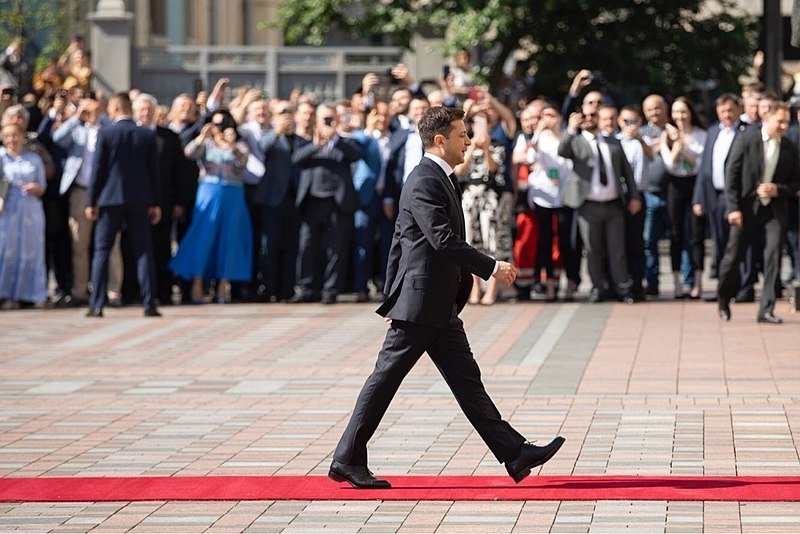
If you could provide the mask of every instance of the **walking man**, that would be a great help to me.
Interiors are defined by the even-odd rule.
[[[773,313],[777,296],[776,285],[779,273],[781,255],[788,217],[788,199],[795,197],[800,186],[800,160],[797,149],[792,142],[784,137],[790,123],[790,107],[788,103],[773,100],[760,127],[752,127],[733,141],[727,165],[725,190],[727,206],[727,219],[731,227],[726,249],[720,266],[718,296],[718,313],[723,322],[731,319],[730,303],[740,285],[739,265],[756,232],[764,231],[766,236],[764,248],[764,280],[757,319],[758,323],[779,324],[783,321]]]
[[[86,219],[96,221],[91,276],[93,290],[87,317],[102,317],[107,283],[109,254],[117,233],[124,225],[127,229],[136,261],[137,274],[145,316],[152,317],[160,316],[153,295],[153,281],[155,274],[150,231],[150,226],[158,223],[161,218],[159,202],[158,156],[155,133],[148,129],[137,127],[132,118],[132,105],[127,93],[118,93],[111,98],[108,105],[108,113],[114,124],[99,133],[92,171],[87,192]]]
[[[500,463],[504,463],[510,476],[518,483],[530,474],[531,469],[547,462],[565,442],[560,436],[544,447],[532,445],[503,419],[485,389],[458,314],[465,305],[471,290],[473,273],[487,281],[492,275],[508,287],[514,280],[518,270],[509,263],[498,261],[479,252],[465,242],[465,223],[453,168],[462,162],[470,143],[463,118],[463,110],[434,106],[421,117],[418,128],[424,149],[424,157],[408,177],[400,196],[398,217],[389,256],[385,290],[388,296],[377,312],[391,322],[374,370],[362,388],[349,423],[335,451],[328,475],[333,481],[350,483],[353,487],[377,489],[392,487],[388,481],[375,478],[368,468],[367,445],[402,381],[426,351],[443,376],[465,414]]]

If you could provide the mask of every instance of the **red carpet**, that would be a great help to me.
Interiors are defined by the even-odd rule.
[[[531,476],[517,486],[506,476],[386,476],[394,486],[388,490],[356,490],[333,482],[322,476],[219,476],[197,477],[82,477],[60,478],[0,478],[0,502],[190,501],[195,500],[432,500],[455,501],[530,500],[599,500],[754,501],[800,501],[800,477],[608,476],[598,476]]]

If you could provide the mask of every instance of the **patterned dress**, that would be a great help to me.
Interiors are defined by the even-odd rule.
[[[462,207],[465,217],[466,241],[480,251],[500,261],[512,262],[513,244],[511,230],[511,218],[513,211],[513,196],[506,191],[505,174],[505,147],[492,145],[489,151],[497,166],[495,173],[490,173],[485,159],[486,155],[482,149],[474,149],[471,165],[465,176],[459,178],[467,184],[462,193]]]
[[[24,151],[17,157],[12,156],[4,148],[0,148],[0,158],[2,158],[2,179],[11,182],[3,211],[0,215],[0,300],[20,301],[38,303],[43,303],[46,299],[45,232],[45,217],[41,200],[38,196],[22,192],[22,186],[28,183],[36,183],[42,186],[46,185],[44,165],[40,157],[32,152]]]
[[[190,142],[185,148],[186,156],[200,161],[201,171],[195,204],[190,227],[180,244],[179,250],[170,263],[170,268],[180,277],[189,280],[199,276],[207,280],[249,281],[251,277],[253,246],[252,230],[244,195],[244,173],[248,158],[248,151],[244,143],[238,143],[236,150],[225,149],[215,144],[213,140],[207,140],[203,143]]]

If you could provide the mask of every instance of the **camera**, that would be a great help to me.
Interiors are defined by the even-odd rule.
[[[446,79],[447,79],[451,72],[451,68],[450,65],[444,65],[443,68],[443,78]]]
[[[637,124],[637,122],[635,119],[631,119],[627,118],[622,121],[628,126],[633,126]]]
[[[323,118],[325,126],[332,126],[334,121],[334,117],[330,116]]]

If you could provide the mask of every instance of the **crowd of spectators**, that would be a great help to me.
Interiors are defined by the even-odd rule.
[[[424,152],[415,126],[430,106],[456,106],[464,108],[472,144],[457,169],[468,243],[499,260],[511,261],[520,269],[514,299],[572,300],[585,291],[591,303],[615,298],[630,303],[659,296],[659,240],[668,239],[675,298],[714,300],[715,295],[701,286],[706,265],[716,277],[729,229],[724,202],[725,162],[736,134],[758,127],[777,96],[751,84],[740,95],[722,94],[704,118],[689,98],[650,95],[640,103],[615,104],[589,69],[577,73],[562,103],[525,93],[510,102],[506,93],[494,95],[479,83],[468,52],[461,52],[444,69],[437,88],[426,92],[402,63],[388,73],[364,75],[361,89],[342,101],[320,103],[314,95],[295,91],[289,99],[270,98],[257,87],[230,88],[228,78],[220,78],[211,90],[176,95],[169,106],[133,88],[129,92],[136,124],[157,132],[160,218],[150,230],[154,261],[153,292],[161,305],[238,301],[335,303],[341,294],[352,294],[357,302],[379,301],[403,183]],[[22,60],[21,42],[12,42],[3,54],[1,80],[3,206],[0,215],[0,300],[3,308],[85,305],[89,299],[93,222],[85,213],[98,135],[109,125],[104,92],[93,88],[90,54],[76,38],[62,55],[35,74]],[[107,305],[134,303],[139,293],[129,230],[123,229],[110,252]],[[737,300],[753,301],[764,242],[756,235],[741,268],[743,277]],[[786,282],[798,279],[798,200],[791,200],[786,247],[792,270]],[[496,284],[477,279],[469,303],[489,305],[506,296]],[[581,286],[581,264],[586,257],[590,281]],[[711,237],[713,259],[706,261],[706,237]],[[797,144],[800,132],[795,125],[788,135]]]

